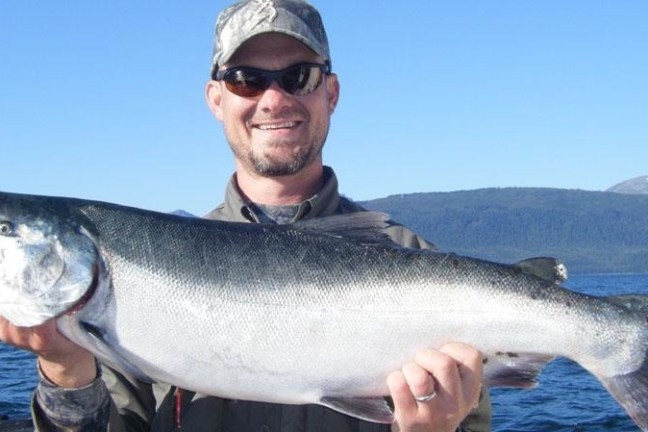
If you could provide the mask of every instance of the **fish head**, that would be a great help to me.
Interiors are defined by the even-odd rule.
[[[98,252],[91,234],[80,222],[79,216],[63,201],[53,198],[1,193],[0,198],[0,315],[16,326],[25,327],[36,326],[69,310],[80,301],[92,285],[98,258]]]

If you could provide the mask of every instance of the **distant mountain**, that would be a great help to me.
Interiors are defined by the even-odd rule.
[[[177,209],[169,213],[174,215],[192,218],[195,218],[196,216],[184,210],[180,209]]]
[[[513,262],[533,256],[554,256],[563,261],[571,272],[648,272],[648,195],[639,195],[573,190],[533,188],[502,188],[440,193],[422,193],[393,196],[360,203],[369,209],[387,212],[397,221],[407,226],[436,244],[440,249],[502,262]]]
[[[627,180],[613,186],[606,191],[610,192],[630,194],[648,194],[648,175]]]

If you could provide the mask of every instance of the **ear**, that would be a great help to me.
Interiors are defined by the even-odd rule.
[[[211,80],[207,82],[205,89],[205,96],[207,104],[209,108],[215,117],[221,122],[223,118],[222,111],[222,91],[221,84],[217,81]]]
[[[330,74],[326,76],[326,85],[327,89],[328,101],[329,114],[333,114],[337,105],[339,99],[340,91],[340,85],[336,74]]]

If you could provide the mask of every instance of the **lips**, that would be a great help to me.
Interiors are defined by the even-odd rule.
[[[259,124],[255,124],[253,127],[261,130],[268,131],[284,129],[292,129],[298,126],[301,123],[297,121],[284,121],[280,122],[266,123]]]

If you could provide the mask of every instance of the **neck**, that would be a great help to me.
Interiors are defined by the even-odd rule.
[[[273,177],[264,177],[246,170],[241,165],[237,163],[236,172],[236,178],[239,189],[249,200],[255,203],[276,206],[296,204],[300,203],[310,198],[318,192],[322,188],[324,174],[322,164],[313,164],[297,173],[289,176]]]

